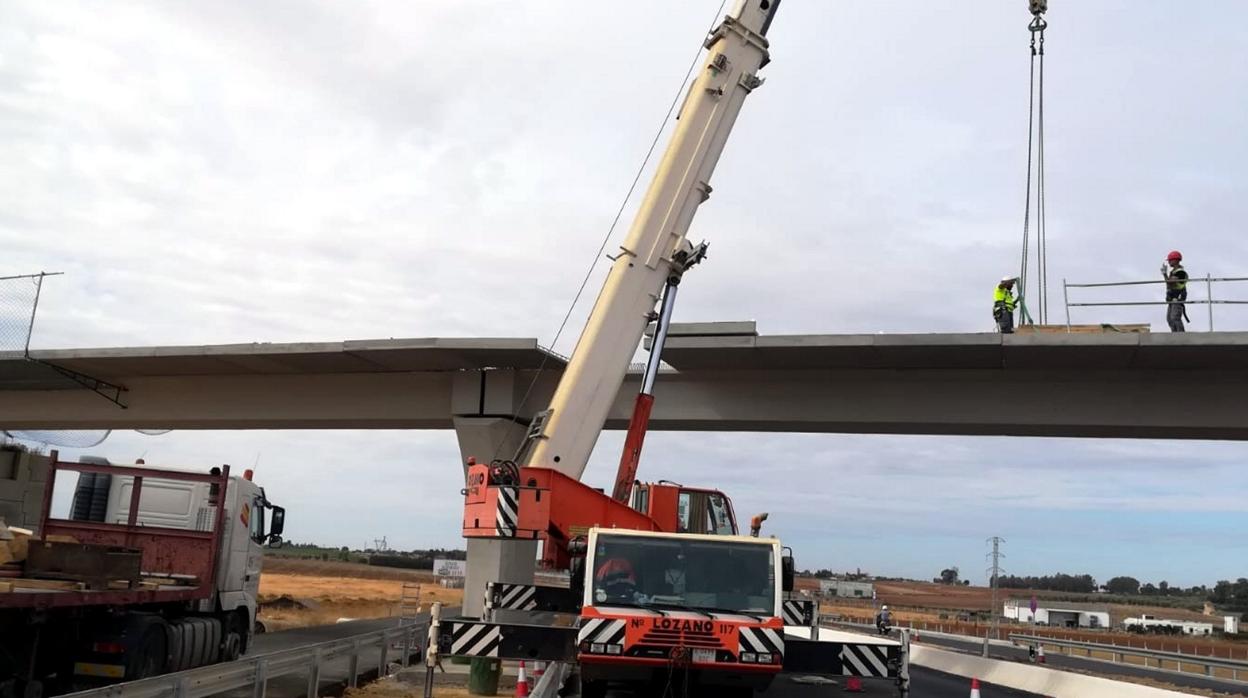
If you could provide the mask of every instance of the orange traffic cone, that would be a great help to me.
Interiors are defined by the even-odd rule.
[[[972,678],[970,696],[969,698],[981,698],[980,690],[980,686],[979,682],[977,678]]]
[[[540,680],[544,673],[544,662],[536,661],[534,664],[534,669],[530,678],[529,683],[530,692],[532,691]]]
[[[851,676],[846,679],[845,692],[863,692],[863,686],[860,678],[855,676]]]
[[[528,698],[530,690],[526,677],[525,666],[525,662],[521,660],[518,671],[515,694],[515,698]]]
[[[1044,649],[1043,645],[1039,645],[1037,653],[1037,663],[1042,664],[1046,662],[1045,657]]]

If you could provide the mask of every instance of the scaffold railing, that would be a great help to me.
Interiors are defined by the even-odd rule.
[[[1131,281],[1084,283],[1071,283],[1063,278],[1063,299],[1065,307],[1066,325],[1069,331],[1072,325],[1071,309],[1083,307],[1122,307],[1158,305],[1165,306],[1178,304],[1185,305],[1203,305],[1207,306],[1208,331],[1214,331],[1214,306],[1219,305],[1248,305],[1248,300],[1214,298],[1214,284],[1248,281],[1248,277],[1214,277],[1207,274],[1204,278],[1192,277],[1187,280],[1187,288],[1190,294],[1194,286],[1203,286],[1205,291],[1205,299],[1188,299],[1182,302],[1162,300],[1148,301],[1082,301],[1074,302],[1070,300],[1070,289],[1110,288],[1155,285],[1163,285],[1171,282],[1163,279]]]

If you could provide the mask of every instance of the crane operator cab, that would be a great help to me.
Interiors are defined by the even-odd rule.
[[[630,507],[664,525],[662,529],[678,533],[718,535],[738,535],[738,527],[730,498],[721,491],[687,487],[665,480],[661,480],[657,483],[635,483]]]

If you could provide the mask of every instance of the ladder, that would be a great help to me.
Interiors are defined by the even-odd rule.
[[[397,610],[397,615],[400,626],[406,621],[416,621],[421,611],[420,595],[421,591],[421,584],[417,582],[410,582],[404,581],[402,585],[401,594]]]

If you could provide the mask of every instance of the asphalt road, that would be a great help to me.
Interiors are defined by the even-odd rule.
[[[890,682],[878,680],[863,681],[864,692],[851,694],[844,691],[844,679],[837,679],[838,686],[810,686],[796,683],[786,676],[781,676],[766,693],[759,694],[759,698],[827,698],[844,695],[886,697],[898,695],[895,686]],[[965,678],[911,665],[911,698],[967,698],[970,694],[970,681]],[[1035,694],[995,686],[980,682],[980,698],[1033,698]]]
[[[284,650],[391,627],[396,620],[387,618],[296,629],[257,636],[251,653],[259,654]],[[897,695],[894,683],[878,680],[863,680],[864,693],[849,694],[844,692],[845,679],[838,679],[836,685],[813,685],[798,683],[788,676],[781,676],[760,698],[826,698],[830,696],[849,695],[888,697]],[[968,698],[971,684],[967,679],[911,665],[911,697],[916,698]],[[292,675],[270,681],[268,695],[275,698],[303,698],[306,694],[306,675]],[[322,671],[323,690],[333,684],[345,681],[347,667],[344,661],[327,662]],[[981,683],[981,698],[1031,698],[1034,694]],[[361,657],[361,667],[376,666],[376,651]],[[250,692],[223,694],[229,698],[250,698]]]
[[[1236,694],[1248,694],[1248,686],[1210,679],[1202,676],[1159,672],[1128,664],[1112,664],[1108,662],[1058,654],[1046,652],[1046,662],[1050,667],[1062,669],[1075,669],[1111,679],[1124,676],[1149,678],[1166,682],[1178,687],[1206,689]],[[970,638],[959,640],[947,638],[939,638],[923,633],[921,643],[966,652],[980,654],[983,641]],[[990,651],[991,658],[1028,662],[1028,652],[1026,647],[992,645]]]

